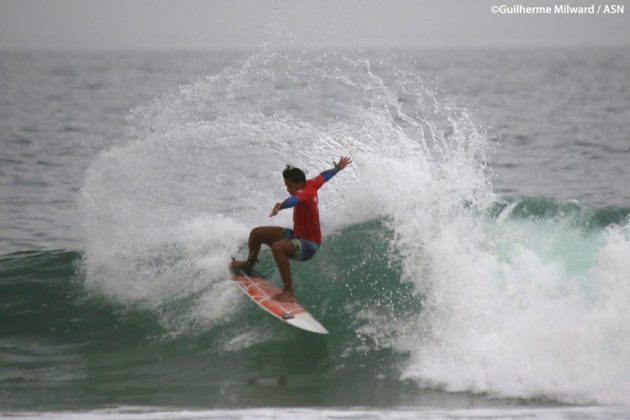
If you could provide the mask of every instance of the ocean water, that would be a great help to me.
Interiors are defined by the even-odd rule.
[[[0,413],[7,416],[62,418],[628,418],[630,414],[630,174],[630,49],[510,49],[506,50],[214,52],[184,53],[0,53]],[[289,162],[314,177],[342,155],[351,155],[354,163],[319,190],[324,243],[313,261],[292,264],[297,297],[332,333],[324,338],[293,329],[264,314],[230,283],[227,267],[230,257],[244,254],[249,230],[261,224],[291,225],[290,211],[269,220],[269,210],[286,195],[280,172]],[[280,281],[269,253],[263,252],[258,270]]]

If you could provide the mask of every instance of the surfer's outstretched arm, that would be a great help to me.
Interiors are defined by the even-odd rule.
[[[329,180],[340,171],[344,169],[348,164],[352,163],[351,158],[342,156],[338,162],[333,162],[334,166],[333,168],[322,172],[320,174],[323,178],[324,182],[330,181]]]

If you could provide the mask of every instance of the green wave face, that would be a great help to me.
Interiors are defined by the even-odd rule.
[[[284,325],[262,311],[239,292],[230,295],[230,303],[236,310],[212,325],[197,324],[174,336],[169,329],[175,319],[199,302],[194,295],[150,310],[120,305],[86,289],[81,266],[82,256],[75,252],[31,252],[6,255],[1,259],[3,314],[2,351],[3,391],[11,396],[8,408],[28,408],[36,401],[39,407],[60,408],[69,401],[88,407],[101,404],[137,404],[221,406],[263,405],[273,401],[280,405],[334,403],[342,405],[357,402],[391,404],[409,397],[413,386],[398,380],[400,355],[390,346],[391,340],[401,333],[400,328],[374,325],[375,317],[400,326],[422,306],[411,285],[399,285],[400,268],[388,262],[388,238],[392,235],[381,223],[373,222],[352,227],[329,240],[326,247],[311,264],[295,264],[296,290],[300,299],[333,333],[329,338],[322,338]],[[269,253],[263,255],[260,270],[277,277]],[[227,275],[222,282],[233,291],[237,290]],[[166,325],[160,321],[166,317],[172,317]],[[383,241],[368,241],[379,236]]]

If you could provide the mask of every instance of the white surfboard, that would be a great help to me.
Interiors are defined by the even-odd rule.
[[[257,272],[252,270],[246,272],[239,269],[232,270],[233,279],[245,293],[248,296],[264,310],[282,321],[292,326],[311,332],[319,334],[330,334],[309,312],[296,302],[279,302],[271,298],[283,291],[276,287],[268,280],[263,276]]]

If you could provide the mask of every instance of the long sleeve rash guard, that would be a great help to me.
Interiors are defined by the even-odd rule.
[[[318,176],[310,180],[306,181],[305,186],[294,195],[286,199],[281,205],[282,209],[294,207],[293,213],[294,231],[297,237],[319,244],[321,243],[321,233],[319,217],[317,192],[321,186],[339,172],[339,168],[334,168],[323,172]]]

